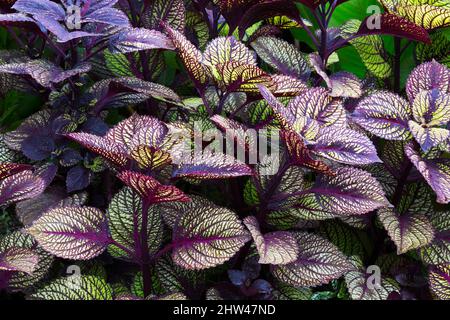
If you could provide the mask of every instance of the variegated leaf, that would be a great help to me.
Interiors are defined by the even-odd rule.
[[[424,215],[407,213],[400,215],[396,213],[394,209],[390,208],[383,208],[378,210],[378,216],[385,229],[386,229],[391,239],[397,246],[397,254],[402,254],[410,250],[422,247],[430,243],[434,237],[434,230],[429,220]]]
[[[128,157],[127,152],[123,145],[119,144],[114,140],[87,133],[72,133],[65,135],[69,138],[79,143],[91,151],[98,154],[102,156],[113,163],[121,167],[126,165],[128,161]]]
[[[245,164],[226,154],[213,154],[208,152],[199,156],[194,156],[188,163],[184,163],[178,166],[178,167],[173,173],[173,177],[181,177],[199,179],[201,180],[206,179],[220,179],[241,176],[252,175],[252,171],[250,167]]]
[[[450,202],[450,159],[443,158],[441,159],[428,160],[421,157],[421,155],[416,151],[411,143],[405,147],[405,152],[408,157],[427,182],[437,195],[437,202],[439,203],[446,204]]]
[[[428,245],[419,249],[419,256],[425,263],[434,265],[446,263],[446,262],[450,261],[450,240],[449,236],[450,228],[450,211],[440,212],[434,211],[428,215],[428,218],[431,223],[434,230],[434,238],[432,242]]]
[[[450,94],[440,92],[437,88],[430,91],[422,91],[416,95],[412,107],[414,120],[409,121],[409,127],[414,137],[421,146],[424,151],[427,151],[433,147],[437,146],[447,140],[450,136],[450,131],[444,128],[439,128],[439,126],[445,126],[450,120]]]
[[[182,61],[186,69],[194,82],[200,85],[205,84],[208,80],[208,75],[206,67],[201,63],[203,56],[201,52],[181,33],[175,30],[168,25],[167,24],[163,24],[169,37],[172,41],[179,54]]]
[[[420,65],[412,71],[408,78],[406,86],[406,90],[410,103],[413,103],[415,98],[420,92],[424,90],[426,91],[436,89],[440,91],[445,94],[450,92],[450,69],[443,65],[442,65],[435,61],[430,61],[432,62],[427,62]]]
[[[443,300],[450,300],[450,263],[447,263],[435,266],[430,267],[429,274],[429,282],[430,288],[432,292],[438,299]]]
[[[341,163],[357,165],[362,164],[367,164],[381,161],[378,157],[375,147],[370,139],[364,135],[356,131],[343,127],[329,126],[321,129],[315,144],[311,145],[311,150],[317,154],[324,157]]]
[[[308,89],[307,84],[302,80],[285,75],[272,75],[272,83],[275,88],[277,88],[273,90],[274,95],[284,97],[296,96],[302,93]]]
[[[176,30],[183,32],[185,28],[186,23],[185,19],[185,5],[183,0],[156,0],[149,4],[146,4],[145,9],[142,16],[143,20],[143,24],[145,28],[150,29],[160,29],[160,21],[162,20]]]
[[[339,251],[337,247],[319,236],[302,232],[296,232],[295,235],[299,248],[298,257],[295,262],[285,265],[273,266],[272,271],[273,275],[279,280],[290,285],[301,287],[303,286],[308,287],[315,286],[327,283],[342,276],[346,271],[350,270],[351,266],[344,255]]]
[[[392,72],[391,64],[384,48],[384,44],[380,35],[367,35],[369,36],[360,37],[349,41],[359,54],[364,64],[369,71],[377,77],[383,79],[389,77]],[[341,26],[341,32],[344,38],[350,37],[357,32],[361,25],[361,22],[357,20],[350,20]]]
[[[371,133],[388,140],[407,140],[410,136],[408,125],[408,122],[412,116],[412,111],[408,102],[399,96],[389,92],[377,92],[363,99],[354,110],[353,117],[356,123]]]
[[[177,188],[173,186],[167,185],[162,184],[154,178],[140,173],[129,171],[123,171],[117,177],[125,184],[130,187],[142,197],[148,204],[152,204],[164,202],[177,201],[188,201],[190,200],[182,191]]]
[[[261,69],[254,65],[237,62],[227,62],[216,66],[216,71],[214,75],[219,84],[224,86],[230,92],[245,92],[254,93],[258,92],[258,86],[262,85],[270,87],[274,87],[271,77]]]
[[[113,294],[112,289],[109,284],[107,284],[105,280],[97,276],[87,275],[71,275],[73,276],[64,277],[57,279],[40,289],[32,295],[32,298],[46,300],[113,300]]]
[[[308,80],[311,71],[308,65],[306,56],[302,53],[294,46],[283,40],[273,37],[260,37],[250,45],[254,48],[259,57],[277,71],[285,75],[304,80]]]
[[[282,136],[285,142],[293,165],[305,167],[315,171],[323,173],[329,175],[334,175],[333,170],[326,164],[322,161],[314,159],[311,154],[312,152],[308,149],[300,136],[296,133],[292,131],[282,131]]]
[[[368,277],[363,271],[357,270],[348,272],[345,276],[345,281],[350,295],[353,300],[387,300],[389,295],[393,292],[399,291],[398,285],[393,279],[387,278],[382,278],[380,285],[373,285],[369,286]]]
[[[321,222],[319,231],[323,234],[347,256],[351,256],[356,255],[363,257],[366,253],[367,249],[367,245],[370,241],[366,234],[362,231],[350,226],[347,224],[337,219],[334,219]]]
[[[119,191],[112,199],[108,208],[108,223],[111,237],[116,242],[129,250],[127,252],[122,248],[112,245],[107,250],[114,256],[131,260],[141,256],[140,248],[141,247],[140,238],[136,240],[136,235],[140,235],[142,231],[142,201],[140,197],[137,193],[126,187]],[[148,253],[153,253],[158,249],[161,243],[163,234],[162,221],[159,213],[154,206],[151,206],[147,214],[147,237]],[[135,255],[130,255],[131,251]]]
[[[298,254],[298,247],[296,238],[292,233],[285,231],[279,231],[268,233],[263,235],[260,231],[258,222],[254,216],[249,216],[243,220],[245,225],[249,230],[257,247],[259,258],[259,263],[263,264],[282,265],[291,263],[297,260]]]
[[[27,230],[38,242],[45,250],[59,257],[78,260],[87,260],[97,256],[102,253],[110,242],[107,227],[106,217],[104,213],[98,209],[90,207],[63,207],[52,209],[45,213],[37,220]]]
[[[349,216],[350,215],[361,215],[385,206],[389,206],[389,202],[385,197],[384,192],[378,181],[367,172],[359,169],[342,167],[336,170],[336,176],[327,176],[323,175],[319,177],[314,185],[311,189],[304,192],[307,195],[314,195],[317,202],[323,209],[324,211],[331,212],[337,215]]]
[[[42,193],[45,189],[46,185],[45,180],[35,175],[31,171],[27,170],[18,173],[0,181],[0,205],[5,206],[12,204],[12,203],[36,197]]]
[[[0,252],[0,271],[4,271],[23,272],[28,274],[32,274],[36,267],[39,261],[39,256],[29,249],[17,247],[13,247],[3,252]]]
[[[246,242],[250,240],[250,236],[241,223],[235,213],[225,208],[210,206],[198,206],[193,208],[189,208],[179,220],[173,231],[173,243],[174,249],[172,255],[173,260],[176,264],[188,269],[203,269],[222,264],[231,258]]]
[[[256,61],[255,54],[250,51],[244,44],[238,41],[233,37],[220,37],[211,41],[206,48],[203,54],[203,58],[202,63],[210,68],[212,73],[216,72],[215,67],[219,65],[225,64],[231,62],[240,63],[238,64],[256,65]]]
[[[53,262],[53,256],[42,249],[33,238],[33,236],[17,231],[0,238],[0,252],[5,252],[14,248],[18,248],[31,251],[39,258],[31,274],[24,272],[14,272],[7,280],[6,286],[11,289],[22,290],[31,286],[32,286],[42,279],[48,272]]]
[[[419,25],[428,30],[450,26],[450,9],[425,4],[421,5],[400,5],[396,7],[396,13]]]

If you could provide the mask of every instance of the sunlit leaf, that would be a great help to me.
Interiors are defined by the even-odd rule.
[[[52,209],[44,214],[38,219],[27,230],[38,242],[45,250],[59,257],[78,260],[87,260],[97,256],[103,252],[110,241],[108,234],[105,214],[99,209],[88,207],[64,207]]]
[[[408,102],[399,96],[389,92],[377,92],[363,99],[354,110],[353,118],[358,124],[371,133],[388,140],[407,140],[410,136],[408,125],[408,122],[412,115],[412,111]]]
[[[109,284],[107,284],[105,280],[97,276],[85,275],[74,275],[66,277],[60,278],[45,286],[32,295],[33,298],[47,300],[113,300],[112,290]]]
[[[390,237],[397,247],[397,253],[400,254],[404,253],[410,250],[422,247],[430,243],[434,236],[433,227],[426,217],[422,215],[407,214],[399,215],[391,208],[378,209],[378,215],[381,222],[387,231]]]
[[[274,69],[283,74],[304,80],[309,78],[310,71],[305,54],[304,54],[297,50],[294,46],[283,40],[273,37],[260,37],[251,44],[260,58]]]
[[[436,296],[441,300],[450,300],[450,263],[440,265],[431,267],[429,273],[429,281],[431,290],[435,296]]]
[[[297,241],[293,233],[284,231],[280,231],[262,234],[259,229],[259,225],[255,217],[251,216],[244,219],[245,226],[249,229],[257,248],[259,256],[259,263],[276,265],[283,264],[288,264],[295,261],[297,258],[297,252],[298,250]]]
[[[302,232],[293,233],[297,240],[299,248],[298,259],[291,264],[274,266],[272,270],[273,275],[279,280],[285,283],[296,286],[315,286],[327,283],[334,279],[338,278],[351,268],[345,256],[332,244],[326,240],[314,234],[310,234]]]
[[[235,213],[225,208],[210,206],[197,206],[197,207],[187,210],[180,219],[174,229],[173,238],[174,249],[172,255],[174,262],[179,265],[187,269],[202,269],[212,267],[223,263],[230,259],[250,238],[249,234],[244,228]]]
[[[153,204],[162,202],[175,201],[189,201],[189,198],[181,191],[177,188],[173,186],[167,185],[162,184],[153,177],[138,173],[130,171],[122,171],[118,176],[118,178],[140,195],[147,203]]]
[[[141,256],[140,247],[141,247],[140,238],[136,240],[136,235],[140,235],[142,227],[142,201],[139,195],[129,188],[124,188],[112,198],[108,208],[108,223],[110,232],[112,239],[135,254],[131,255],[122,249],[112,245],[108,249],[113,255],[131,260]],[[162,240],[162,223],[161,218],[155,207],[151,206],[148,213],[147,235],[148,243],[148,252],[153,253],[159,248]]]
[[[450,159],[444,159],[446,158],[439,159],[429,160],[422,158],[420,154],[414,148],[412,144],[408,144],[405,148],[405,153],[414,165],[437,195],[437,202],[440,203],[445,204],[450,202]]]

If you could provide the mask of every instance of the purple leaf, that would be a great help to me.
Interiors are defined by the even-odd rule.
[[[165,35],[158,31],[154,30],[150,30],[143,28],[129,28],[131,29],[126,29],[111,37],[109,45],[111,53],[126,53],[144,50],[157,49],[166,49],[173,50],[174,47],[169,39]]]
[[[66,15],[64,8],[60,5],[52,1],[46,0],[17,0],[12,8],[18,11],[29,14],[34,15],[45,16],[51,19],[58,20],[64,20]]]
[[[236,286],[240,286],[245,285],[245,284],[248,279],[246,273],[240,270],[228,270],[228,276],[231,282]]]
[[[52,83],[58,83],[63,81],[71,77],[79,74],[88,72],[91,68],[90,64],[86,63],[78,65],[73,69],[65,71],[61,69],[61,68],[46,60],[33,60],[28,62],[22,63],[17,63],[5,64],[0,67],[0,72],[14,74],[29,75],[41,85],[50,88],[52,85]]]
[[[130,23],[128,18],[126,14],[122,11],[118,9],[106,7],[102,7],[94,11],[83,16],[83,22],[87,22],[102,23],[115,26],[124,27],[130,27]]]
[[[71,192],[81,190],[85,188],[89,185],[91,181],[92,175],[91,171],[81,166],[75,166],[69,170],[67,174],[66,181],[67,192]]]
[[[1,181],[0,182],[0,205],[5,206],[9,205],[15,202],[35,197],[42,193],[45,188],[45,184],[44,180],[40,178],[33,175],[31,171],[24,171],[11,176]]]
[[[437,202],[444,204],[450,203],[450,159],[445,159],[447,158],[428,160],[423,158],[414,148],[413,144],[411,143],[405,146],[405,153],[414,165],[437,195]]]
[[[354,121],[369,132],[385,139],[392,140],[407,140],[410,136],[408,122],[412,116],[412,111],[410,105],[406,100],[395,94],[388,92],[377,92],[363,99],[354,110],[353,117]]]
[[[311,145],[311,149],[317,154],[326,158],[339,162],[347,164],[358,165],[367,164],[382,161],[378,158],[376,149],[371,140],[364,135],[356,131],[343,127],[329,126],[321,129],[315,144]]]
[[[437,89],[443,93],[450,93],[450,69],[434,60],[433,61],[424,63],[414,69],[409,76],[407,82],[406,86],[406,90],[410,103],[412,104],[419,93],[424,90],[427,91]]]
[[[9,13],[5,14],[0,14],[0,25],[3,26],[13,26],[24,27],[37,28],[37,25],[35,21],[31,18],[23,14],[19,13]]]
[[[259,256],[259,263],[276,265],[281,264],[288,264],[295,261],[298,256],[298,248],[297,241],[293,233],[282,231],[268,233],[263,235],[260,231],[258,222],[254,216],[250,216],[244,219],[244,224],[250,232],[256,245]]]
[[[51,18],[44,15],[36,15],[34,17],[37,23],[42,26],[57,37],[57,42],[65,43],[71,40],[87,37],[96,37],[101,36],[101,34],[84,32],[85,31],[76,31],[70,32],[62,25],[56,20]]]
[[[123,171],[117,177],[125,184],[130,187],[135,191],[148,203],[152,204],[164,202],[169,202],[173,201],[186,202],[190,200],[185,194],[176,187],[172,186],[163,185],[155,179],[149,176],[134,172],[130,171]]]
[[[34,135],[36,136],[31,136],[25,139],[22,143],[22,151],[25,156],[30,159],[36,161],[40,161],[45,159],[49,157],[56,148],[56,145],[53,138],[48,136],[42,136]]]
[[[318,204],[322,207],[324,211],[331,212],[337,215],[342,215],[346,216],[353,215],[363,215],[376,209],[390,205],[379,182],[367,172],[359,169],[342,167],[336,170],[336,176],[319,176],[313,187],[304,193],[314,195]]]
[[[85,1],[85,3],[83,7],[82,8],[82,14],[87,15],[89,15],[93,13],[97,10],[104,8],[110,8],[117,4],[119,0],[87,0],[89,1]]]
[[[237,160],[235,158],[225,154],[212,154],[207,152],[199,156],[195,156],[191,159],[188,159],[190,163],[182,163],[173,173],[173,177],[182,177],[200,179],[218,179],[242,176],[252,175],[252,169],[244,163]]]
[[[356,35],[356,36],[375,35],[391,35],[417,41],[423,42],[427,44],[431,44],[431,40],[427,30],[416,24],[398,15],[389,13],[385,13],[383,14],[377,14],[367,17],[362,23]],[[375,27],[371,25],[378,20],[380,25]]]

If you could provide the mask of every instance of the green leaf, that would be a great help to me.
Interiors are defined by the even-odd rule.
[[[307,80],[311,71],[308,64],[306,55],[298,51],[296,47],[283,40],[273,37],[260,37],[255,41],[251,45],[261,59],[280,73],[304,80]]]
[[[160,22],[163,21],[169,25],[176,30],[180,31],[184,31],[185,25],[185,6],[183,0],[155,0],[145,5],[146,10],[143,12],[142,17],[144,27],[148,29],[160,29]]]
[[[135,234],[141,234],[142,220],[142,201],[140,196],[129,187],[125,187],[116,194],[112,199],[108,208],[108,222],[111,236],[114,241],[120,244],[138,256],[142,253],[139,250],[141,244],[139,239],[135,239]],[[148,213],[147,235],[148,243],[148,249],[149,253],[154,253],[160,246],[163,235],[162,220],[155,206],[151,206]],[[110,245],[108,250],[113,256],[132,260],[135,257],[129,255],[131,254],[114,245]]]
[[[419,255],[422,260],[426,263],[431,264],[441,264],[450,261],[450,242],[448,237],[450,230],[450,211],[446,211],[442,212],[433,212],[427,216],[433,227],[435,236],[432,242],[428,245],[419,249]]]
[[[275,292],[274,293],[276,299],[279,300],[311,300],[312,295],[313,293],[311,289],[309,288],[304,288],[300,287],[300,288],[288,285],[281,283],[279,283],[276,288]]]
[[[8,287],[12,289],[24,289],[34,285],[46,275],[53,262],[53,257],[39,246],[32,236],[16,231],[0,239],[0,252],[4,252],[13,248],[19,248],[33,251],[33,253],[37,255],[38,259],[37,264],[31,274],[23,272],[17,272],[12,275],[8,282]]]
[[[119,53],[112,54],[114,53],[112,53],[107,49],[103,51],[106,64],[108,68],[114,75],[119,77],[121,76],[130,77],[134,76],[133,72],[131,70],[131,64],[127,58],[125,54]]]
[[[35,299],[52,300],[112,300],[113,298],[112,288],[105,280],[97,276],[79,275],[72,275],[72,276],[60,278],[40,289],[34,294],[31,297]]]
[[[349,41],[358,52],[362,60],[369,71],[377,77],[383,79],[389,77],[392,72],[391,64],[384,49],[384,45],[381,37],[377,35],[371,35],[362,37]],[[356,32],[359,29],[360,21],[354,20],[349,20],[346,24],[341,27],[341,32],[345,38]]]

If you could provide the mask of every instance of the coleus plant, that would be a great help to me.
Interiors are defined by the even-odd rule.
[[[0,230],[0,290],[23,293],[29,299],[133,300],[188,299],[449,299],[450,154],[450,70],[445,65],[449,50],[440,40],[445,39],[450,13],[446,1],[382,1],[384,12],[332,27],[333,15],[356,1],[220,0],[157,0],[149,1],[93,0],[77,1],[1,1],[0,24],[14,45],[0,53],[0,79],[3,105],[0,141],[0,205],[17,229]],[[353,45],[365,66],[365,80],[339,66],[338,53]],[[403,91],[400,70],[401,56],[414,45],[418,63],[408,77]],[[12,123],[6,122],[28,94],[40,102],[39,106]],[[236,131],[229,142],[238,149],[228,153],[218,132]],[[248,132],[268,132],[279,139],[261,142]],[[385,43],[392,36],[396,39],[392,58]],[[294,43],[291,31],[301,29],[305,36]],[[373,268],[380,270],[375,285],[370,281]],[[261,149],[273,151],[270,155],[261,154]]]

